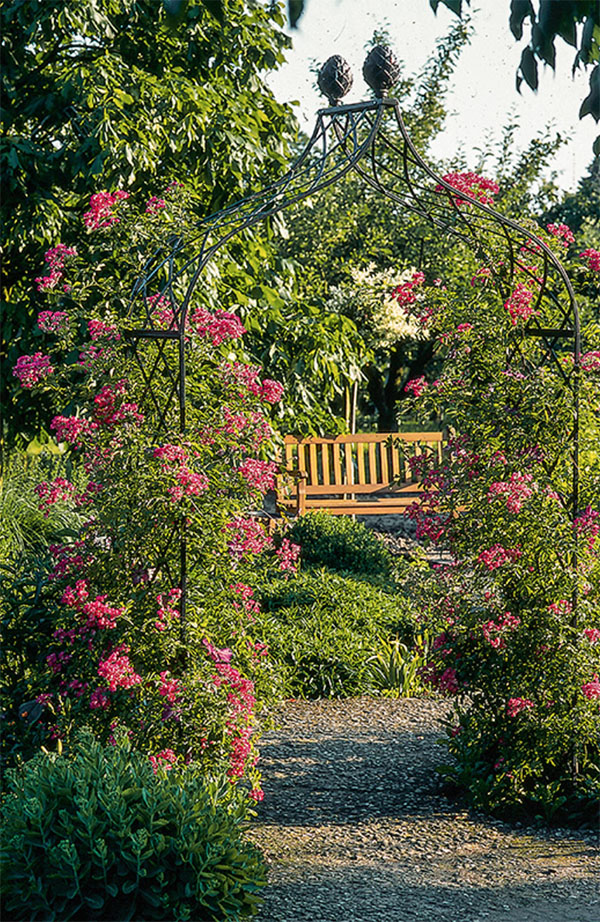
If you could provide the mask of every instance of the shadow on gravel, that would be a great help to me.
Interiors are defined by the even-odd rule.
[[[424,732],[417,737],[411,732],[400,731],[391,738],[370,737],[362,741],[352,737],[329,737],[295,740],[262,740],[260,767],[265,776],[265,799],[257,808],[256,825],[291,826],[299,827],[346,826],[379,819],[415,821],[421,819],[467,816],[486,827],[528,838],[527,850],[532,851],[531,836],[544,849],[548,834],[547,830],[506,823],[468,809],[462,799],[442,794],[439,774],[435,769],[446,758],[446,750],[438,743],[440,732]],[[576,829],[563,829],[553,834],[565,845],[572,839],[580,856],[598,854],[588,833],[589,847],[583,847],[581,832]]]
[[[417,739],[412,733],[399,733],[392,739],[379,739],[371,737],[363,742],[351,737],[325,738],[294,741],[262,741],[260,767],[266,777],[266,796],[258,811],[258,822],[282,825],[319,825],[342,824],[378,817],[398,818],[453,811],[452,803],[438,794],[438,775],[434,767],[443,761],[445,753],[443,747],[434,745],[440,733],[425,733]]]

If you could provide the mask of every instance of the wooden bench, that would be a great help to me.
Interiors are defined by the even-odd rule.
[[[350,514],[402,514],[408,506],[423,496],[425,490],[411,471],[409,459],[424,453],[434,453],[437,460],[441,462],[443,434],[439,432],[422,432],[418,433],[372,433],[298,439],[292,436],[284,437],[285,473],[278,478],[278,506],[301,515],[310,510],[321,510],[335,515]]]

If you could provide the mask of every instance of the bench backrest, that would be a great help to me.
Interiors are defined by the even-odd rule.
[[[416,433],[367,433],[344,435],[329,438],[315,437],[300,439],[290,436],[284,437],[284,445],[286,468],[306,472],[306,491],[314,495],[340,492],[343,486],[343,493],[370,493],[380,492],[393,483],[409,485],[418,483],[418,476],[410,469],[409,459],[432,451],[441,462],[443,432],[421,432]]]

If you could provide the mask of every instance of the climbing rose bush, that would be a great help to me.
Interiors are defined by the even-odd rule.
[[[576,509],[572,504],[573,355],[566,350],[544,364],[538,343],[522,335],[526,321],[536,315],[542,326],[549,325],[540,297],[541,257],[539,245],[533,242],[522,249],[514,280],[500,260],[478,268],[466,252],[465,263],[472,282],[459,292],[446,292],[442,286],[426,285],[427,322],[440,366],[435,380],[416,379],[405,386],[416,398],[410,412],[424,418],[444,416],[451,428],[441,462],[432,454],[411,460],[412,473],[431,490],[428,501],[408,509],[420,539],[450,552],[449,561],[425,576],[420,571],[414,585],[432,641],[422,679],[454,700],[454,715],[448,727],[448,747],[453,761],[441,770],[464,788],[477,806],[504,813],[592,822],[600,792],[600,734],[598,678],[600,623],[600,364],[590,344],[597,341],[594,323],[585,326],[580,378],[580,436],[579,495]],[[566,225],[553,225],[538,233],[562,256],[575,241]],[[590,265],[581,291],[593,286],[593,258],[586,252]],[[495,277],[510,295],[497,295],[489,281]],[[586,321],[586,299],[580,299]],[[416,309],[408,299],[407,312]]]
[[[110,742],[124,727],[135,747],[147,753],[155,770],[194,761],[210,772],[224,772],[232,784],[244,783],[254,801],[262,798],[255,745],[257,693],[264,697],[276,682],[266,648],[252,628],[258,604],[253,597],[257,569],[295,572],[296,546],[269,533],[253,513],[274,483],[277,466],[268,456],[273,437],[268,413],[284,392],[279,382],[261,379],[259,367],[245,363],[240,346],[245,330],[237,314],[192,303],[186,328],[188,406],[185,431],[180,431],[179,405],[173,394],[177,353],[168,354],[170,343],[153,341],[141,346],[135,359],[126,347],[124,308],[115,307],[114,279],[102,275],[107,253],[123,252],[126,261],[148,232],[148,221],[157,235],[164,219],[166,235],[181,203],[179,187],[136,208],[126,193],[97,193],[83,219],[90,234],[90,263],[60,244],[51,250],[46,261],[66,284],[43,285],[53,303],[39,317],[40,330],[47,335],[48,352],[21,358],[13,370],[23,386],[49,389],[57,409],[48,426],[86,475],[83,489],[64,479],[39,485],[37,492],[44,508],[60,500],[86,510],[87,521],[77,541],[51,548],[54,562],[46,598],[55,623],[34,706],[39,742],[68,741],[79,726],[89,725],[102,742]],[[149,299],[157,327],[171,330],[176,319],[170,302],[159,289]],[[181,538],[187,546],[187,607],[181,593]],[[140,269],[135,263],[123,267],[124,278]]]

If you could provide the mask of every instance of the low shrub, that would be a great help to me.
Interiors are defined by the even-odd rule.
[[[301,547],[301,560],[306,565],[324,566],[338,572],[349,572],[361,575],[376,575],[389,576],[392,568],[392,558],[382,541],[362,523],[358,523],[348,516],[335,516],[319,512],[308,514],[297,519],[290,530],[289,538]]]
[[[170,765],[168,751],[154,768],[147,756],[133,750],[124,738],[105,748],[84,731],[71,755],[41,754],[9,773],[9,788],[2,807],[2,917],[6,920],[128,920],[230,920],[253,915],[260,901],[259,892],[266,879],[260,852],[241,837],[247,807],[228,782],[210,784],[194,769]]]
[[[374,689],[367,661],[379,650],[383,639],[397,637],[403,643],[412,644],[415,632],[415,623],[408,599],[348,574],[337,574],[322,570],[312,569],[301,573],[291,581],[277,580],[261,589],[262,612],[256,616],[255,634],[262,633],[262,641],[267,644],[272,662],[279,666],[286,694],[296,697],[345,697],[370,693]]]
[[[382,640],[379,648],[368,661],[368,675],[375,693],[388,697],[413,697],[424,693],[425,689],[420,677],[420,671],[425,664],[427,642],[428,638],[420,635],[415,646],[408,647],[397,638],[390,640]]]

